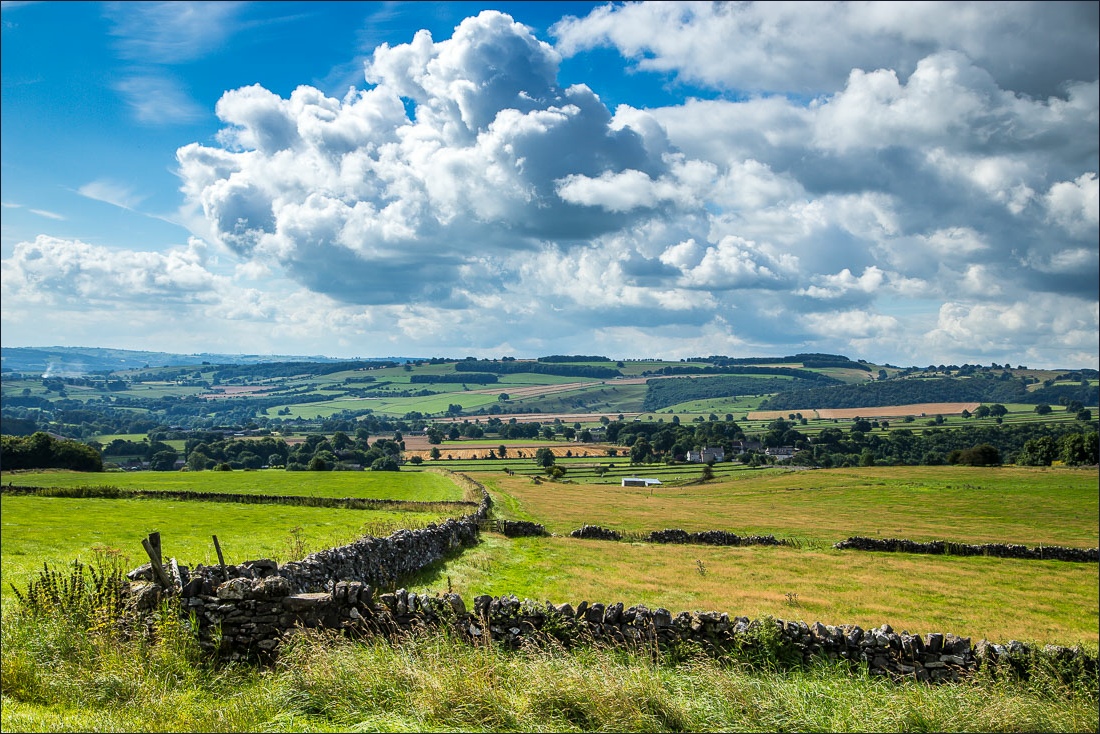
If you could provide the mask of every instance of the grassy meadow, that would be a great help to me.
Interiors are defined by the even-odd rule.
[[[6,496],[0,499],[0,580],[3,586],[0,599],[9,602],[12,582],[21,588],[46,561],[52,568],[61,568],[74,559],[91,563],[98,547],[116,548],[130,561],[129,569],[147,561],[140,540],[151,532],[160,531],[165,554],[187,565],[218,563],[211,536],[216,534],[229,564],[269,557],[284,562],[302,557],[306,553],[348,543],[365,534],[387,535],[402,527],[419,527],[445,518],[437,513],[348,510],[295,506],[224,503],[213,505],[198,502],[137,499],[78,499],[18,496]]]
[[[732,471],[703,484],[626,489],[573,467],[562,483],[504,474],[498,461],[467,462],[494,497],[496,516],[543,522],[556,537],[511,539],[487,531],[481,543],[408,581],[410,591],[459,591],[467,601],[482,593],[577,604],[581,600],[662,606],[672,611],[714,609],[736,615],[875,627],[884,623],[913,633],[950,632],[969,637],[1084,646],[1096,654],[1100,622],[1100,585],[1095,564],[839,551],[831,543],[854,535],[1096,547],[1100,526],[1095,470],[937,467]],[[1024,682],[987,676],[959,685],[894,684],[848,669],[824,664],[805,670],[780,670],[768,664],[674,658],[599,649],[506,651],[493,647],[470,647],[441,633],[403,641],[356,643],[309,634],[299,637],[272,668],[205,666],[179,626],[163,622],[159,644],[120,644],[101,631],[75,636],[57,620],[28,621],[20,616],[9,589],[3,595],[2,730],[7,731],[500,731],[882,731],[1095,731],[1099,723],[1095,688],[1043,674]],[[287,560],[302,552],[437,519],[439,515],[155,500],[70,499],[6,496],[2,498],[2,583],[24,585],[44,559],[60,567],[76,557],[88,562],[99,545],[123,549],[135,566],[145,559],[138,543],[152,529],[162,532],[165,553],[187,563],[214,563],[211,534],[217,534],[230,563],[264,556]],[[438,472],[383,472],[4,473],[2,481],[39,486],[91,486],[424,500],[463,499],[463,490]],[[670,527],[775,534],[793,546],[734,548],[577,540],[566,534],[586,522],[637,534]]]
[[[641,488],[572,482],[533,483],[532,478],[499,474],[478,475],[494,494],[497,515],[540,522],[558,537],[514,539],[488,535],[482,545],[418,580],[417,591],[457,590],[466,595],[510,593],[538,600],[643,603],[673,611],[710,609],[753,617],[764,615],[831,624],[856,623],[866,627],[887,624],[914,632],[952,632],[977,639],[1041,639],[1047,642],[1096,644],[1100,625],[1100,584],[1095,565],[1048,561],[837,551],[831,544],[853,535],[964,542],[1097,547],[1100,524],[1095,472],[1088,470],[1012,468],[897,467],[800,471],[745,471],[703,484]],[[793,543],[793,547],[754,546],[730,548],[580,540],[564,536],[585,524],[597,524],[634,536],[665,528],[728,530],[740,534],[772,534]]]
[[[272,470],[218,472],[211,471],[193,472],[120,472],[86,473],[63,471],[4,472],[0,477],[0,482],[26,486],[57,487],[110,486],[126,489],[153,491],[172,491],[309,496],[318,497],[380,499],[433,502],[463,500],[463,491],[444,475],[432,472],[290,472],[276,468]]]
[[[774,534],[780,537],[803,538],[830,544],[854,535],[927,541],[936,539],[970,543],[1013,543],[1094,547],[1098,545],[1100,505],[1095,471],[1087,469],[934,467],[875,467],[804,471],[775,469],[760,471],[745,469],[720,475],[720,481],[689,485],[648,488],[603,484],[561,482],[534,484],[531,478],[495,473],[478,477],[492,489],[515,500],[515,511],[562,535],[586,523],[602,525],[623,532],[643,532],[672,527],[690,531],[721,529],[743,534]],[[661,476],[646,469],[636,469],[638,476]]]
[[[6,496],[0,499],[0,527],[3,552],[0,556],[1,599],[10,599],[10,582],[21,586],[46,562],[57,568],[75,559],[89,563],[97,547],[117,548],[136,566],[146,561],[140,540],[154,530],[162,532],[165,553],[190,566],[217,562],[211,536],[216,534],[229,563],[270,557],[285,563],[306,553],[347,543],[365,534],[386,535],[401,527],[420,527],[446,518],[437,511],[338,510],[311,507],[139,499],[77,499],[19,496]],[[273,470],[253,472],[133,472],[83,473],[64,471],[3,473],[1,482],[27,486],[60,487],[108,486],[147,491],[191,490],[196,492],[343,497],[431,502],[463,500],[464,491],[442,474],[434,472],[290,472]]]

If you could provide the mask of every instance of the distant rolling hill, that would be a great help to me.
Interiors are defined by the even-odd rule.
[[[215,354],[211,353],[187,354],[88,347],[5,347],[0,350],[0,366],[5,371],[46,374],[61,377],[74,377],[94,372],[133,369],[150,367],[199,365],[203,363],[233,365],[242,365],[281,362],[336,362],[345,360],[321,356]],[[397,357],[387,357],[388,361],[405,362],[409,358]]]

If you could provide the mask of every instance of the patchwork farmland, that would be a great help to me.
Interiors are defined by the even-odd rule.
[[[487,487],[493,510],[476,543],[393,583],[421,599],[531,599],[531,605],[610,604],[788,622],[968,638],[1077,652],[1095,661],[1100,630],[1096,564],[1048,559],[842,550],[834,546],[847,538],[1086,550],[1100,545],[1095,465],[1096,376],[1084,373],[988,370],[938,376],[856,363],[840,368],[792,358],[732,365],[725,361],[588,363],[475,360],[321,367],[195,368],[170,380],[164,369],[130,371],[116,408],[95,385],[75,385],[4,375],[5,425],[55,428],[75,435],[90,429],[89,414],[100,411],[100,431],[84,437],[108,471],[10,470],[29,438],[5,436],[2,509],[4,729],[140,728],[158,720],[168,728],[317,730],[352,721],[333,711],[436,712],[398,728],[476,728],[489,704],[518,717],[511,699],[529,694],[549,712],[597,676],[625,692],[640,675],[663,682],[651,694],[676,709],[680,725],[593,715],[591,729],[751,728],[755,713],[691,719],[700,695],[793,707],[808,689],[826,700],[863,700],[859,722],[888,709],[943,729],[982,728],[1096,730],[1095,668],[1037,669],[1028,680],[999,677],[990,667],[957,687],[881,678],[848,663],[793,668],[782,646],[744,647],[720,660],[686,649],[610,652],[598,646],[571,649],[468,647],[456,637],[417,633],[394,645],[370,638],[352,642],[310,631],[287,639],[273,668],[206,668],[182,627],[161,618],[159,639],[139,644],[123,643],[98,626],[69,634],[85,612],[25,615],[25,597],[46,563],[53,570],[108,561],[127,571],[144,560],[140,539],[156,529],[167,554],[185,566],[218,567],[215,534],[230,566],[265,557],[284,565],[331,547],[433,527],[467,511],[445,503],[471,501],[470,480]],[[760,409],[785,395],[836,388],[838,399],[812,410]],[[713,545],[652,542],[659,534],[773,539],[775,544]],[[985,390],[980,399],[897,402],[898,390],[922,396],[934,382],[950,399]],[[544,528],[546,534],[518,538],[504,532],[504,521]],[[467,695],[438,712],[439,691],[466,687]],[[573,538],[586,525],[622,540]],[[723,450],[710,464],[687,458],[704,447]],[[510,676],[531,685],[499,699]],[[684,686],[696,692],[678,704],[662,698]],[[72,399],[83,401],[82,423],[69,423]],[[647,479],[645,486],[622,487],[624,477]],[[78,679],[91,694],[69,694]],[[168,469],[140,468],[155,459]]]

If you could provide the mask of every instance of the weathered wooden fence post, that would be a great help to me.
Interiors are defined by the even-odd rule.
[[[228,575],[221,547],[216,535],[213,535],[212,537],[222,573],[225,579],[228,580]]]
[[[159,533],[155,533],[157,542],[155,546],[152,540],[154,533],[142,540],[142,545],[150,559],[150,563],[157,578],[165,588],[173,588],[174,586],[165,571],[161,562],[159,550]]]
[[[159,531],[153,531],[148,536],[149,541],[153,548],[156,554],[158,562],[160,562],[163,566],[163,561],[161,539],[161,535]]]

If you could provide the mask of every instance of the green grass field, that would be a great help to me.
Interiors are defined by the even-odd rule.
[[[308,496],[342,498],[346,497],[430,502],[463,500],[463,491],[443,475],[429,471],[383,472],[291,472],[275,469],[271,470],[219,472],[210,471],[194,472],[120,472],[86,473],[62,471],[4,472],[0,477],[2,484],[51,487],[109,486],[150,491],[183,490],[206,492]]]
[[[44,561],[56,567],[78,558],[88,562],[96,545],[118,548],[137,566],[146,561],[139,541],[154,529],[162,532],[166,553],[187,564],[210,564],[215,556],[211,536],[216,534],[231,563],[271,556],[283,561],[295,560],[296,550],[314,551],[347,543],[364,534],[386,535],[403,526],[419,527],[446,517],[435,512],[356,510],[335,510],[310,507],[144,500],[71,499],[10,496],[1,498],[3,551],[0,561],[3,600],[10,597],[10,583],[24,584]],[[343,497],[431,502],[463,500],[463,490],[443,475],[433,472],[290,472],[273,470],[254,472],[113,472],[107,473],[39,472],[3,473],[1,482],[44,487],[108,486],[151,491],[191,490],[196,492]]]
[[[292,506],[225,503],[213,504],[186,501],[81,499],[8,496],[0,498],[0,542],[3,548],[0,564],[3,601],[10,601],[10,583],[22,587],[45,562],[58,569],[73,560],[91,562],[97,545],[118,549],[135,567],[147,561],[140,542],[150,532],[161,531],[165,556],[176,557],[180,563],[209,565],[218,562],[211,536],[217,535],[228,563],[271,557],[283,562],[301,557],[300,549],[310,552],[348,543],[365,534],[388,534],[403,526],[422,526],[445,517],[435,513],[346,510]]]

